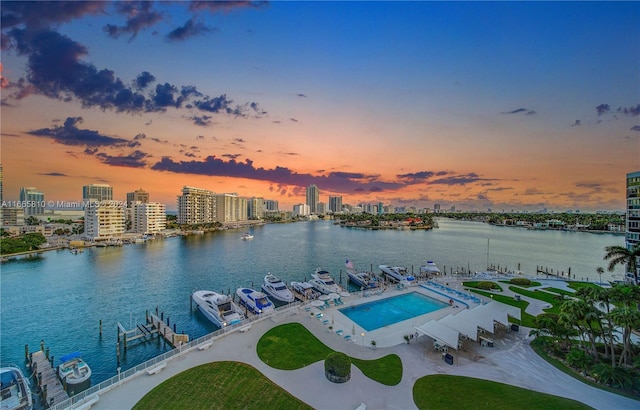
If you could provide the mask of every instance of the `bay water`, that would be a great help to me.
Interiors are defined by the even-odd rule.
[[[93,370],[92,383],[96,384],[116,374],[116,323],[120,322],[127,330],[144,321],[146,311],[155,312],[156,308],[170,318],[171,327],[175,322],[178,333],[185,332],[193,339],[213,331],[217,328],[190,305],[190,294],[196,290],[211,290],[233,294],[238,286],[260,288],[265,273],[271,272],[287,282],[307,279],[319,267],[330,271],[336,281],[346,284],[345,262],[347,258],[358,268],[379,272],[378,264],[407,266],[416,272],[428,260],[432,260],[449,275],[456,270],[484,271],[488,264],[522,271],[525,276],[536,276],[536,265],[567,272],[569,268],[577,280],[599,281],[595,268],[604,266],[603,280],[622,279],[622,267],[611,273],[606,270],[607,262],[603,260],[605,246],[625,244],[622,235],[558,231],[540,231],[488,225],[484,223],[438,219],[439,228],[431,230],[369,230],[340,227],[329,221],[271,224],[251,228],[254,240],[240,240],[241,231],[229,230],[189,236],[161,239],[115,248],[91,248],[75,255],[66,250],[44,252],[39,258],[20,258],[0,266],[0,354],[2,363],[24,364],[25,344],[31,351],[39,349],[41,339],[56,358],[80,350]],[[130,343],[126,352],[121,348],[121,367],[123,371],[170,349],[163,340],[155,339]],[[99,325],[102,320],[102,336]]]

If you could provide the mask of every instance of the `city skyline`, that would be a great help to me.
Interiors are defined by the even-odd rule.
[[[490,209],[625,210],[625,175],[640,168],[640,2],[533,3],[505,2],[191,2],[166,3],[144,2],[2,2],[2,163],[4,199],[18,199],[20,187],[36,187],[52,201],[79,200],[82,185],[110,184],[117,200],[141,187],[172,211],[183,186],[278,201],[282,210],[305,201],[306,187],[316,184],[325,203],[330,196],[342,196],[344,204],[371,203],[422,208]]]

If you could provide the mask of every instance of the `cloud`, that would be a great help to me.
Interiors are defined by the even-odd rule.
[[[302,93],[298,93],[297,96],[300,97],[304,98],[308,97],[306,95]]]
[[[523,195],[537,195],[542,194],[544,193],[540,191],[536,188],[528,188],[524,191]]]
[[[597,115],[600,116],[609,112],[610,110],[610,105],[608,104],[601,104],[597,106],[596,107]]]
[[[640,132],[640,125],[636,125],[630,128],[632,129],[629,130],[633,131],[637,131]]]
[[[581,120],[575,120],[575,122],[571,125],[572,127],[576,126],[580,126],[581,124]]]
[[[223,154],[222,157],[233,159],[235,159],[241,156],[241,154]]]
[[[290,118],[290,121],[294,122],[298,122],[298,120],[294,118]]]
[[[620,107],[615,111],[624,115],[633,116],[631,117],[640,115],[640,104],[637,104],[639,105],[628,107]]]
[[[148,72],[144,71],[136,77],[134,84],[135,84],[136,89],[141,90],[147,87],[148,85],[156,80],[154,76]]]
[[[268,1],[256,1],[234,0],[217,1],[205,0],[194,0],[189,3],[189,10],[196,11],[207,10],[211,12],[228,11],[237,8],[256,8],[268,5]]]
[[[44,128],[36,130],[27,131],[28,134],[41,137],[47,137],[51,138],[57,142],[66,145],[94,147],[103,146],[132,146],[133,143],[139,145],[139,142],[131,142],[125,139],[112,137],[100,134],[98,131],[77,128],[76,124],[84,122],[82,117],[68,117],[65,121],[63,126],[57,126],[50,128]]]
[[[2,2],[1,21],[1,26],[6,29],[22,25],[27,27],[36,29],[67,22],[81,17],[87,14],[99,14],[104,12],[108,2],[96,1],[8,1]]]
[[[139,31],[153,26],[162,20],[162,14],[152,9],[154,3],[150,1],[132,1],[128,2],[115,2],[116,12],[128,16],[125,25],[119,27],[112,24],[107,24],[103,29],[109,37],[116,38],[126,34],[130,34],[129,41],[132,41],[137,35]]]
[[[494,179],[487,179],[479,177],[476,173],[467,173],[469,174],[458,175],[434,180],[429,182],[431,184],[454,185],[464,185],[473,183],[481,181],[490,181]]]
[[[94,155],[104,163],[113,166],[136,168],[141,168],[146,166],[147,164],[143,159],[151,156],[150,155],[138,150],[136,150],[128,155],[113,156],[103,153],[98,153]]]
[[[412,183],[413,184],[425,181],[426,180],[435,176],[443,176],[449,173],[446,171],[440,171],[436,172],[430,171],[421,171],[414,173],[400,174],[396,175],[398,179],[404,180],[408,183]]]
[[[501,114],[518,114],[523,113],[527,115],[531,115],[536,114],[536,112],[532,110],[525,108],[519,108],[511,111],[501,112]]]
[[[200,20],[196,20],[193,18],[188,19],[184,25],[173,30],[166,35],[166,40],[170,42],[183,41],[191,37],[204,34],[215,30],[208,27]]]
[[[57,172],[50,172],[48,173],[38,173],[38,175],[46,176],[61,177],[65,177],[69,176],[63,173]]]
[[[189,118],[194,122],[195,125],[205,127],[211,124],[211,122],[212,116],[204,115],[200,116],[194,116]],[[200,137],[204,138],[203,136]]]

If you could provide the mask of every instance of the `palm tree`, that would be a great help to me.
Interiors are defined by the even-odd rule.
[[[599,276],[599,285],[602,285],[602,280],[601,280],[603,272],[604,274],[604,269],[602,267],[598,267],[597,266],[596,271]]]
[[[610,260],[608,267],[608,271],[613,271],[617,265],[626,265],[628,272],[632,272],[634,276],[634,283],[638,284],[637,260],[640,256],[640,244],[628,249],[622,246],[611,246],[605,247],[606,254],[603,259],[606,260]]]
[[[630,366],[632,362],[631,337],[631,330],[640,326],[640,312],[634,307],[625,306],[623,307],[616,307],[610,314],[611,319],[615,325],[622,327],[623,333],[623,350],[620,357],[618,365],[620,366],[623,364]]]

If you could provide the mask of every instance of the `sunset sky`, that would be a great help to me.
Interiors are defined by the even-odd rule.
[[[172,211],[183,185],[278,200],[283,210],[305,201],[305,186],[317,184],[322,202],[328,202],[328,195],[343,195],[343,203],[380,202],[393,206],[441,207],[469,210],[624,210],[626,173],[640,170],[640,2],[247,2],[243,1],[113,2],[2,2],[2,128],[1,153],[4,199],[17,199],[20,186],[34,186],[43,191],[47,200],[81,200],[83,184],[107,183],[113,186],[115,199],[125,199],[126,192],[141,188]]]

